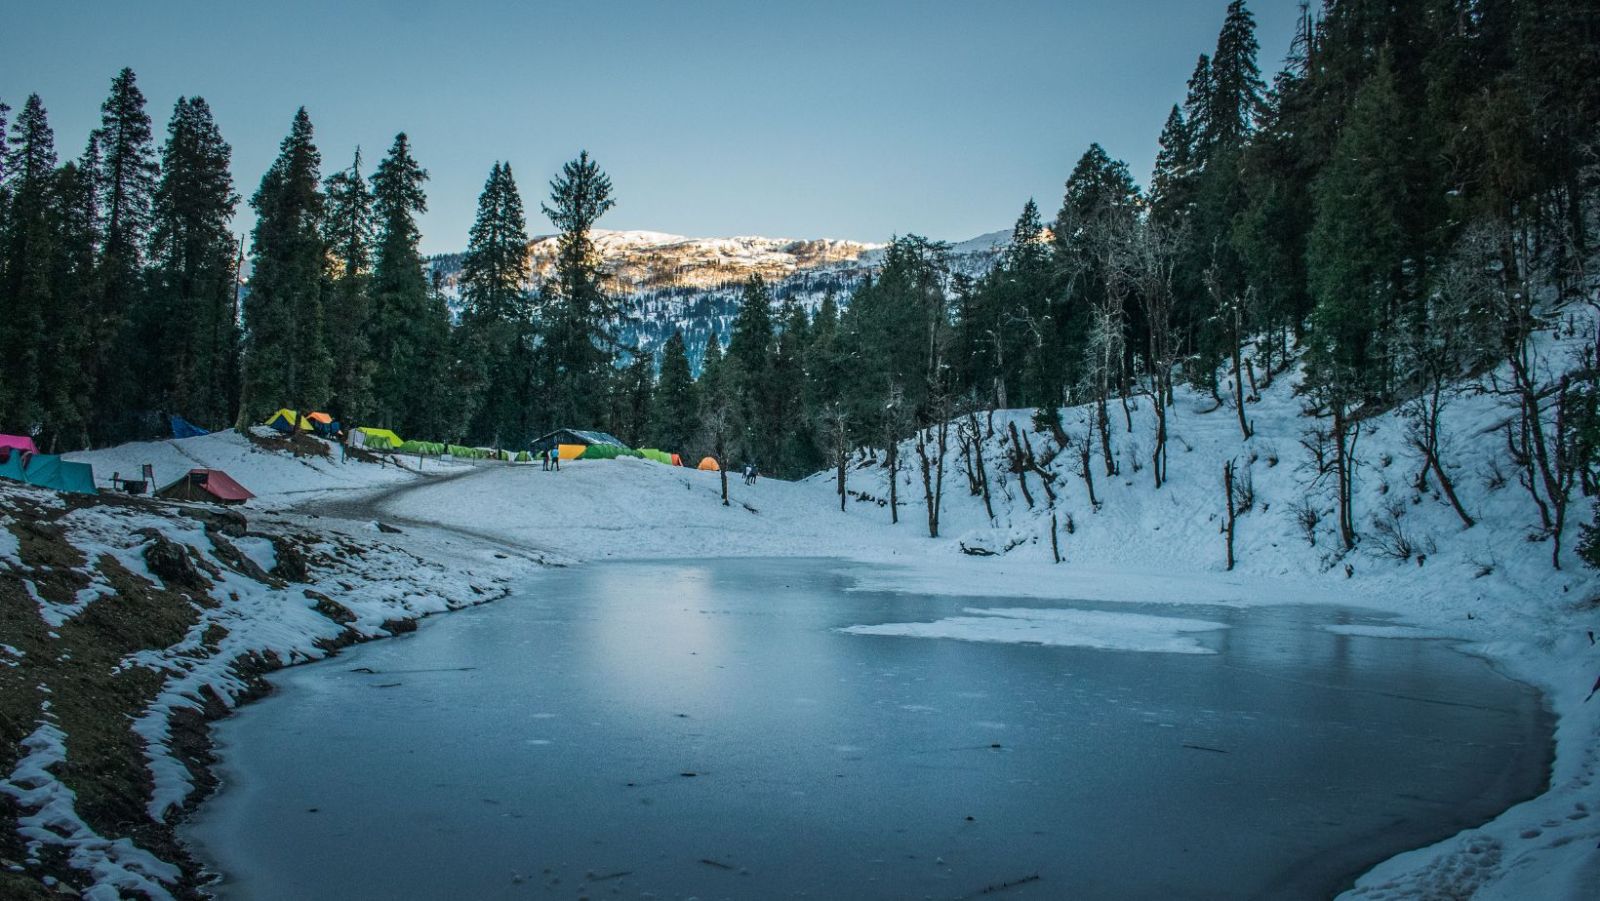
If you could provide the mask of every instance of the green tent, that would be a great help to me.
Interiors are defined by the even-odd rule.
[[[369,449],[380,450],[399,448],[404,442],[396,433],[391,430],[373,427],[359,427],[355,430],[363,433],[366,445]]]
[[[667,465],[672,465],[672,460],[671,454],[658,449],[646,448],[638,451],[644,458]]]
[[[22,480],[29,484],[64,492],[90,494],[97,494],[92,468],[89,464],[64,461],[57,455],[35,454],[28,459]]]

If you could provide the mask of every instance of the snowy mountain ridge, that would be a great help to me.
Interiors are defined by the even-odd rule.
[[[888,244],[829,238],[799,239],[756,236],[690,237],[658,231],[597,229],[592,233],[609,289],[625,298],[630,317],[619,332],[623,343],[654,353],[675,330],[682,331],[696,370],[713,329],[726,341],[745,281],[757,273],[768,282],[775,305],[793,299],[813,313],[830,291],[843,307],[855,285],[882,263]],[[973,278],[989,271],[1010,240],[1010,231],[994,231],[948,245],[952,272]],[[463,303],[457,285],[463,253],[435,255],[429,262],[457,316]],[[536,283],[552,275],[559,241],[556,235],[539,235],[529,242],[529,254]]]

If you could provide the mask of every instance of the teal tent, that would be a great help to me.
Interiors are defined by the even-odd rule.
[[[23,481],[36,486],[72,493],[97,494],[92,468],[89,464],[69,462],[56,455],[35,454],[28,459],[23,476]]]
[[[24,454],[18,450],[12,450],[7,455],[4,450],[0,450],[0,477],[20,481],[24,481]]]

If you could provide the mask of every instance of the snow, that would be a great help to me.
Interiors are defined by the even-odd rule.
[[[1183,633],[1216,631],[1227,628],[1225,624],[1203,620],[1113,612],[1064,609],[999,608],[995,609],[966,608],[967,616],[951,617],[928,623],[899,623],[849,626],[839,631],[861,635],[902,636],[929,638],[948,638],[979,642],[1018,643],[1132,651],[1195,654],[1212,654],[1216,651]]]
[[[17,763],[10,775],[0,780],[0,793],[9,796],[19,809],[18,833],[25,841],[30,861],[37,860],[41,850],[47,846],[65,848],[72,867],[90,873],[95,885],[82,896],[99,901],[112,901],[136,892],[155,901],[173,898],[166,886],[176,882],[180,874],[176,866],[160,860],[126,838],[107,840],[86,824],[76,812],[76,793],[60,781],[52,770],[67,760],[66,735],[50,719],[46,710],[47,719],[40,722],[34,732],[20,743],[27,752]]]
[[[1146,398],[1111,412],[1120,473],[1109,478],[1095,459],[1098,506],[1091,505],[1068,453],[1047,461],[1057,499],[1051,510],[1037,475],[1028,473],[1031,505],[1005,461],[1012,422],[1042,456],[1056,450],[1050,436],[1032,432],[1030,410],[979,416],[995,515],[969,489],[953,440],[939,540],[928,540],[915,452],[903,447],[898,526],[883,505],[853,499],[839,512],[831,471],[798,483],[728,480],[732,504],[721,505],[719,475],[632,459],[570,462],[559,472],[504,465],[450,468],[460,478],[435,480],[393,467],[302,460],[257,450],[233,433],[75,454],[105,476],[153,461],[163,481],[194,465],[225,469],[261,498],[244,509],[305,510],[370,496],[370,507],[349,521],[316,520],[329,541],[352,540],[366,553],[318,576],[315,589],[350,608],[362,635],[381,635],[384,619],[439,611],[496,596],[498,583],[529,565],[607,560],[747,556],[815,556],[853,559],[857,589],[959,597],[1227,606],[1322,603],[1372,611],[1372,619],[1326,627],[1340,635],[1448,639],[1543,692],[1558,719],[1549,791],[1442,843],[1400,855],[1363,875],[1347,897],[1580,897],[1599,877],[1600,703],[1585,701],[1600,669],[1600,652],[1586,633],[1600,630],[1600,580],[1571,553],[1578,526],[1569,527],[1562,570],[1551,567],[1549,542],[1529,540],[1537,525],[1532,503],[1517,482],[1494,477],[1505,448],[1495,429],[1507,413],[1492,395],[1462,389],[1445,412],[1444,459],[1477,525],[1466,530],[1432,484],[1420,491],[1400,416],[1387,414],[1364,424],[1354,499],[1363,544],[1345,553],[1332,530],[1333,487],[1314,467],[1294,373],[1280,373],[1246,409],[1256,436],[1243,441],[1234,409],[1182,389],[1170,414],[1169,482],[1157,491],[1148,468],[1154,417]],[[223,567],[202,620],[186,643],[126,661],[165,672],[169,681],[135,727],[149,744],[153,817],[167,817],[191,795],[187,772],[164,750],[170,716],[209,688],[230,704],[244,687],[228,666],[239,653],[271,652],[288,662],[322,657],[321,641],[339,632],[298,586],[269,587]],[[846,630],[864,636],[1041,643],[1173,653],[1205,653],[1210,620],[1111,612],[973,605],[957,616],[921,623],[862,624]],[[71,540],[93,559],[102,552],[145,575],[135,526],[151,527],[210,556],[213,551],[199,524],[152,514],[114,514],[93,506],[65,516]],[[1230,459],[1253,488],[1254,504],[1237,521],[1235,570],[1223,565],[1221,467]],[[1401,525],[1422,555],[1398,560],[1379,549],[1371,523],[1381,517]],[[855,461],[848,474],[848,490],[887,497],[887,471],[876,462]],[[1585,319],[1575,336],[1546,340],[1540,350],[1547,365],[1559,364],[1589,340],[1595,323]],[[189,655],[213,624],[229,630],[222,651],[206,659]],[[238,548],[264,567],[277,559],[268,542],[239,540]],[[1081,436],[1085,411],[1067,410],[1062,425]],[[376,535],[373,518],[401,525],[404,535]],[[1065,563],[1052,562],[1052,511]],[[1320,517],[1309,534],[1302,529],[1303,509]],[[961,547],[990,549],[996,557],[967,557]],[[1568,519],[1588,519],[1581,500]]]
[[[245,506],[283,507],[331,491],[373,488],[399,484],[415,478],[415,458],[400,455],[383,464],[341,462],[338,446],[329,443],[329,459],[301,457],[263,450],[235,431],[229,430],[193,438],[131,443],[106,449],[65,454],[65,460],[92,464],[98,486],[110,491],[113,473],[138,479],[144,464],[153,464],[157,489],[165,486],[194,468],[222,469],[258,498]],[[464,465],[427,460],[424,471],[446,470]],[[278,434],[263,428],[262,435]]]

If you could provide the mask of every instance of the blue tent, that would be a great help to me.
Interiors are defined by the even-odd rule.
[[[92,468],[89,464],[64,461],[58,455],[35,454],[28,459],[22,478],[26,483],[59,491],[74,493],[97,494]]]
[[[182,417],[172,413],[169,417],[169,422],[174,439],[197,437],[209,434],[209,432],[194,425]]]

